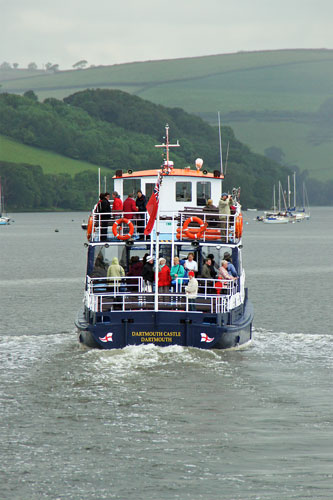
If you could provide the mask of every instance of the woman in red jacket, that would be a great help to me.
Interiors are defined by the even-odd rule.
[[[122,211],[123,209],[123,203],[118,194],[119,193],[115,191],[112,193],[113,203],[112,210],[115,211]]]
[[[166,265],[166,261],[164,258],[160,258],[159,261],[158,285],[158,293],[165,294],[169,294],[169,293],[171,282],[170,268]],[[164,302],[168,302],[169,299],[167,295],[162,297],[161,296],[161,301]]]

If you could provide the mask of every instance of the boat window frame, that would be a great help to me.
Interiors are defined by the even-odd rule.
[[[139,190],[141,190],[141,179],[139,178],[124,178],[123,181],[123,198],[125,199],[129,194],[133,194],[136,197],[138,189]],[[126,185],[131,185],[131,183],[133,187],[132,191],[129,190],[132,188],[127,188]]]
[[[192,186],[192,182],[188,181],[176,181],[175,184],[175,201],[181,203],[188,202],[192,202],[193,194]],[[180,198],[181,194],[177,194],[178,189],[177,189],[179,185],[183,185],[181,184],[186,185],[185,189],[186,190],[182,189],[184,196],[185,197]],[[189,198],[188,200],[185,196],[186,195],[188,187],[189,187]]]
[[[204,206],[207,204],[207,200],[210,199],[211,199],[212,187],[212,183],[209,181],[198,181],[196,184],[196,203],[198,207],[200,206]],[[200,185],[205,185],[209,186],[209,194],[203,198],[204,197],[199,198],[198,195],[199,189],[198,189]],[[204,199],[205,200],[203,204],[201,200],[203,200]],[[202,194],[204,194],[204,189]]]

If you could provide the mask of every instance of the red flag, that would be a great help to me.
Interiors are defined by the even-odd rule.
[[[148,202],[146,207],[150,217],[144,232],[145,235],[149,235],[151,232],[153,228],[156,219],[159,203],[159,198],[160,186],[162,182],[162,177],[160,173],[159,173],[157,181],[153,192]]]

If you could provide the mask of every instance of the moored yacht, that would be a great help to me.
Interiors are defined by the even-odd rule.
[[[158,146],[165,150],[165,158],[161,169],[142,171],[116,171],[114,178],[114,188],[123,200],[128,194],[141,190],[149,200],[146,212],[128,213],[122,212],[101,213],[93,212],[88,224],[88,251],[83,310],[79,314],[76,323],[80,342],[90,347],[105,349],[122,348],[128,345],[140,345],[150,343],[160,346],[177,345],[208,349],[222,349],[239,347],[249,342],[252,338],[253,307],[248,298],[242,259],[242,235],[243,225],[240,202],[234,195],[232,215],[220,215],[217,211],[206,211],[207,199],[220,200],[223,176],[218,170],[210,173],[202,169],[202,161],[197,160],[195,168],[176,169],[169,159],[169,149],[180,144],[170,144],[167,125],[165,143]],[[186,260],[190,252],[198,266],[197,276],[198,288],[195,299],[190,300],[187,289],[189,277],[176,278],[166,292],[160,293],[158,282],[159,259],[164,258],[170,268],[176,256],[182,262]],[[200,277],[204,261],[210,255],[219,267],[226,252],[230,253],[237,275],[236,279],[208,278]],[[155,277],[153,282],[147,285],[142,276],[128,276],[130,264],[133,258],[141,260],[148,255],[154,260]],[[124,270],[125,276],[111,276],[108,270],[111,262],[117,262]]]

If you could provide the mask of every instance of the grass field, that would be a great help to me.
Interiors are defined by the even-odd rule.
[[[76,174],[85,170],[93,171],[98,173],[98,166],[85,162],[68,158],[52,152],[36,148],[22,144],[0,134],[0,160],[8,162],[19,163],[24,163],[41,166],[45,174],[51,174],[67,173],[73,176]],[[110,176],[110,170],[103,167],[101,167],[101,174]]]
[[[318,49],[300,50],[295,49],[219,55],[192,58],[132,63],[46,74],[14,79],[15,71],[13,70],[13,79],[0,79],[1,90],[20,93],[32,89],[43,99],[50,96],[60,98],[86,88],[118,88],[159,104],[171,107],[180,107],[191,113],[199,114],[212,123],[216,123],[217,111],[225,115],[236,111],[248,113],[244,121],[224,120],[223,124],[234,128],[239,139],[245,142],[256,152],[262,152],[268,147],[273,145],[283,149],[287,164],[297,164],[301,170],[306,169],[319,179],[333,179],[331,168],[332,143],[325,139],[319,146],[312,146],[309,141],[312,132],[308,117],[302,122],[302,114],[315,114],[327,99],[332,97],[333,65],[333,50]],[[268,113],[300,113],[298,119],[275,122]],[[254,121],[251,114],[256,112],[267,113],[266,121]]]
[[[281,148],[285,154],[285,159],[287,163],[291,165],[296,164],[301,170],[308,169],[310,177],[315,178],[320,181],[325,181],[333,178],[333,144],[332,142],[317,146],[312,145],[309,139],[311,137],[312,127],[308,125],[294,124],[285,122],[271,123],[268,128],[267,123],[259,122],[253,120],[245,123],[239,122],[230,123],[238,139],[251,147],[251,149],[259,153],[264,154],[264,150],[271,146],[276,146]],[[318,165],[322,166],[318,170]]]

